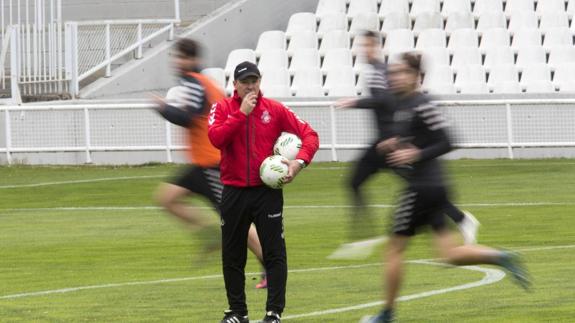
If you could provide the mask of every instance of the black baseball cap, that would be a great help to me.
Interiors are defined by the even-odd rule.
[[[234,71],[234,79],[237,80],[243,80],[247,78],[247,77],[254,76],[258,78],[262,77],[258,68],[255,64],[248,61],[245,61],[237,65]]]

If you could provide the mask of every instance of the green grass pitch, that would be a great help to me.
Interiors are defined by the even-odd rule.
[[[219,322],[226,305],[219,255],[198,258],[199,241],[153,204],[152,195],[158,184],[173,174],[179,165],[150,165],[138,167],[0,167],[0,322]],[[402,295],[417,295],[412,299],[399,303],[398,316],[400,322],[572,322],[575,311],[575,160],[551,159],[547,160],[465,160],[449,162],[450,178],[454,185],[454,202],[475,214],[482,224],[478,242],[497,247],[522,250],[534,280],[533,292],[526,293],[512,283],[508,276],[495,283],[423,297],[426,293],[480,281],[485,276],[481,272],[415,263],[408,263]],[[289,270],[285,316],[287,322],[356,322],[364,315],[376,313],[381,306],[368,304],[382,300],[380,253],[362,261],[337,261],[325,259],[345,238],[349,202],[344,186],[349,163],[316,163],[305,170],[285,190],[285,223]],[[394,201],[402,184],[388,174],[380,174],[366,186],[381,233],[385,232]],[[255,289],[257,275],[249,275],[245,281],[251,321],[263,317],[266,291]],[[434,258],[429,235],[423,234],[412,241],[406,256],[409,260]],[[250,255],[246,271],[255,274],[261,269]],[[205,205],[204,201],[191,199],[197,205]],[[214,212],[207,211],[213,220],[217,220]],[[297,315],[312,315],[299,318],[289,318]]]

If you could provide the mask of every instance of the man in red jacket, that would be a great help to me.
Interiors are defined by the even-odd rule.
[[[261,74],[256,65],[249,62],[243,62],[236,67],[234,73],[234,95],[212,106],[208,120],[209,129],[208,134],[211,143],[221,151],[221,180],[224,185],[221,205],[222,227],[222,248],[223,270],[229,306],[221,323],[238,323],[249,322],[245,294],[245,284],[246,244],[248,231],[251,223],[255,223],[262,247],[263,257],[268,279],[268,293],[264,323],[279,323],[281,314],[285,306],[285,289],[287,278],[287,262],[283,228],[283,197],[282,190],[274,190],[264,185],[259,176],[259,168],[264,159],[273,154],[273,145],[282,132],[294,133],[302,139],[302,146],[295,160],[288,161],[288,174],[285,179],[286,184],[291,182],[300,171],[310,163],[319,146],[318,134],[305,122],[279,102],[263,97],[260,91]]]

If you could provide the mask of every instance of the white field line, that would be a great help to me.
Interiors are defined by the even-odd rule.
[[[99,207],[95,206],[93,207],[60,207],[38,208],[16,208],[0,209],[0,212],[24,212],[31,211],[35,212],[52,211],[119,211],[142,210],[159,210],[163,208],[155,206],[105,206]],[[525,207],[548,206],[571,206],[575,205],[575,202],[502,202],[500,203],[461,203],[456,205],[460,207]],[[353,208],[353,205],[285,205],[284,209],[318,209],[341,208]],[[391,204],[372,204],[366,206],[372,208],[393,208],[397,205]],[[202,209],[213,209],[210,207],[203,207],[196,207]]]
[[[168,175],[150,175],[148,176],[136,176],[118,177],[98,178],[94,179],[78,180],[52,182],[35,183],[29,184],[8,185],[4,185],[0,186],[0,189],[29,188],[32,187],[38,187],[60,185],[75,184],[96,182],[111,181],[132,180],[137,179],[160,178],[166,177]]]

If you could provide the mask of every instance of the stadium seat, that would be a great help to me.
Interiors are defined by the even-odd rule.
[[[233,81],[234,81],[233,77],[233,73],[231,74],[227,82],[227,84],[225,88],[226,95],[230,95],[233,94],[234,90]]]
[[[543,12],[540,17],[540,22],[539,29],[542,33],[546,33],[549,30],[555,28],[569,28],[569,19],[567,13],[563,12]]]
[[[335,13],[346,13],[347,9],[346,0],[319,0],[316,10],[316,16],[320,18],[320,20],[324,16],[328,14]]]
[[[409,12],[409,0],[396,0],[392,1],[382,1],[381,4],[378,14],[381,19],[385,17],[390,13],[395,12],[403,14],[408,14]]]
[[[274,68],[286,68],[287,70],[288,64],[288,56],[286,51],[282,49],[269,49],[262,52],[258,63],[258,67],[260,70]]]
[[[471,13],[471,1],[469,0],[444,0],[443,2],[442,13],[444,17],[446,17],[455,12],[458,13]]]
[[[360,13],[356,14],[351,23],[349,32],[352,37],[357,35],[366,30],[375,31],[379,31],[380,27],[379,23],[380,23],[377,13],[370,12],[368,13]]]
[[[416,49],[421,50],[428,48],[435,47],[441,47],[445,48],[447,46],[446,35],[445,31],[441,29],[433,28],[429,28],[431,29],[426,29],[421,31],[418,36],[416,45]]]
[[[256,48],[255,52],[257,56],[260,56],[262,52],[271,49],[278,49],[285,50],[287,42],[285,32],[278,30],[269,30],[271,31],[266,31],[260,34]]]
[[[486,94],[490,93],[489,89],[486,83],[482,82],[468,82],[460,84],[459,87],[455,87],[459,89],[459,94]]]
[[[340,48],[349,49],[350,47],[350,36],[347,31],[339,30],[332,30],[334,31],[327,32],[324,36],[321,42],[319,49],[320,55],[324,55],[328,50],[336,48]]]
[[[531,81],[523,83],[522,85],[525,89],[526,94],[527,93],[553,93],[556,91],[555,87],[551,81],[542,80],[538,80],[536,81]]]
[[[554,85],[561,90],[569,83],[571,83],[575,82],[575,77],[574,79],[575,71],[575,64],[571,63],[572,64],[563,64],[560,69],[557,69],[554,74],[553,81]]]
[[[314,13],[303,12],[299,12],[301,13],[296,13],[290,16],[287,27],[286,31],[286,35],[289,39],[296,33],[304,31],[311,31],[315,32],[317,28],[317,18]]]
[[[352,55],[350,50],[345,48],[337,48],[335,49],[331,49],[326,52],[321,69],[325,74],[329,69],[345,66],[353,67],[353,60]]]
[[[519,48],[542,46],[542,35],[540,31],[536,29],[522,29],[515,32],[512,39],[511,47],[516,50]]]
[[[470,65],[463,66],[459,68],[456,75],[454,84],[457,89],[461,90],[461,88],[467,85],[474,85],[471,87],[476,88],[476,84],[479,83],[486,85],[486,73],[484,68],[480,65],[472,64],[468,64]],[[484,87],[487,89],[487,86]]]
[[[463,48],[467,47],[478,48],[479,42],[479,36],[477,31],[473,29],[459,29],[452,32],[449,40],[448,47],[450,50],[454,50],[458,48]]]
[[[358,14],[363,13],[373,13],[377,14],[378,10],[377,5],[377,0],[352,0],[354,1],[350,1],[349,6],[347,13],[347,14],[349,18],[353,18],[357,16]]]
[[[221,89],[225,89],[226,85],[225,80],[226,82],[226,78],[224,69],[220,68],[206,68],[201,71],[201,73],[210,77]]]
[[[231,74],[237,65],[242,62],[247,61],[251,62],[255,64],[256,62],[256,55],[253,49],[236,49],[231,51],[228,55],[226,64],[224,69],[227,76]]]
[[[446,21],[445,30],[449,32],[452,32],[456,30],[463,29],[475,29],[475,21],[473,17],[470,13],[462,13],[454,12],[449,14]]]
[[[511,16],[516,13],[525,12],[534,12],[535,10],[535,1],[533,0],[507,0],[506,3],[505,9],[505,13],[509,16]]]
[[[575,93],[575,80],[570,80],[570,81],[563,84],[559,89],[560,92],[569,93]]]
[[[450,62],[450,56],[449,52],[446,48],[442,47],[432,47],[426,48],[423,52],[423,65],[425,70],[432,68],[434,66],[449,66]]]
[[[484,67],[489,71],[493,70],[494,67],[501,65],[514,65],[515,58],[512,50],[508,47],[502,47],[491,47],[485,50],[485,56]]]
[[[551,70],[549,66],[545,64],[533,64],[525,67],[523,69],[520,82],[525,89],[526,84],[541,81],[547,81],[551,82]]]
[[[302,92],[308,87],[322,88],[323,82],[323,74],[319,68],[310,68],[300,68],[295,70],[291,90],[297,96],[302,96]],[[323,96],[323,89],[322,91],[321,91]]]
[[[318,45],[318,39],[317,35],[315,31],[302,31],[292,35],[288,47],[288,53],[291,57],[296,50],[304,48],[317,49]]]
[[[475,4],[474,7],[473,12],[475,16],[479,16],[485,13],[494,12],[503,12],[503,1],[501,0],[475,0]]]
[[[569,64],[575,64],[575,47],[572,45],[568,46],[554,47],[550,49],[548,65],[556,71],[562,69],[564,65]],[[575,79],[575,74],[571,76]]]
[[[346,97],[355,96],[357,95],[357,91],[356,86],[344,85],[335,85],[327,90],[327,95],[331,97]]]
[[[556,13],[565,12],[566,8],[565,7],[565,0],[538,0],[537,3],[536,11],[541,14],[548,13]]]
[[[270,85],[264,86],[262,85],[261,89],[263,93],[264,93],[266,97],[277,98],[284,98],[291,97],[291,90],[289,86],[287,85]]]
[[[468,47],[458,48],[453,51],[453,56],[451,64],[452,69],[457,72],[462,68],[468,65],[482,65],[482,56],[480,51],[476,48]]]
[[[522,93],[522,89],[520,84],[516,81],[504,81],[493,84],[491,87],[494,94],[517,94]]]
[[[454,78],[453,72],[450,66],[442,65],[437,65],[430,68],[426,70],[424,75],[422,87],[425,89],[429,89],[433,87],[443,87],[447,85],[453,86]],[[455,93],[455,88],[453,87],[453,93]]]
[[[320,69],[321,60],[319,52],[316,48],[303,48],[294,51],[291,62],[289,68],[290,72],[294,73],[296,71],[300,69],[306,69],[310,68],[311,69],[315,68]]]
[[[538,29],[539,20],[538,15],[534,12],[530,12],[514,12],[511,14],[508,29],[512,33],[522,30],[531,29]]]
[[[507,23],[505,15],[501,12],[485,12],[480,14],[477,26],[477,31],[483,32],[489,29],[498,28],[507,29]]]
[[[347,17],[345,13],[330,13],[332,14],[327,14],[320,20],[317,32],[320,38],[324,36],[328,32],[335,30],[339,30],[348,31],[348,21]]]
[[[518,53],[517,58],[516,65],[520,70],[528,66],[533,65],[542,64],[546,64],[546,53],[544,49],[540,47],[523,47],[518,49]]]
[[[383,22],[381,30],[384,35],[391,30],[400,29],[411,29],[411,24],[410,19],[408,14],[400,12],[390,12],[383,18]]]
[[[519,74],[517,68],[513,65],[506,64],[504,65],[493,65],[490,71],[487,83],[489,85],[492,87],[496,85],[496,84],[500,84],[506,82],[512,82],[519,83]]]
[[[289,87],[291,82],[291,78],[287,68],[270,67],[272,68],[261,68],[260,71],[262,76],[261,83],[262,89],[266,86],[282,86],[286,85]]]
[[[569,0],[566,11],[569,17],[569,18],[573,19],[575,16],[575,1]],[[575,26],[572,21],[572,27],[575,27]]]
[[[439,13],[440,11],[440,1],[438,0],[413,0],[411,9],[410,14],[410,15],[413,19],[421,13],[426,12],[434,12]]]
[[[385,41],[383,48],[385,53],[395,53],[405,51],[409,51],[414,49],[414,37],[412,31],[408,29],[396,29],[388,32]]]
[[[553,47],[564,46],[573,46],[573,34],[570,29],[566,28],[552,28],[547,30],[544,36],[543,46],[548,50]]]
[[[356,87],[355,78],[355,74],[352,67],[338,67],[327,71],[326,80],[325,79],[324,89],[328,95],[333,95],[332,89],[338,88],[337,91],[341,91],[341,88],[352,88],[355,94],[355,85]]]
[[[490,49],[488,48],[509,47],[510,45],[510,36],[506,28],[495,28],[493,29],[489,29],[484,31],[482,36],[480,45],[480,49],[485,50]]]
[[[318,85],[314,86],[308,86],[300,88],[295,92],[295,96],[297,97],[304,98],[317,97],[321,97],[325,96],[325,94],[322,86],[316,86]]]
[[[443,19],[440,13],[434,12],[422,12],[416,16],[414,25],[412,30],[417,34],[423,30],[433,28],[439,29],[443,29]]]

